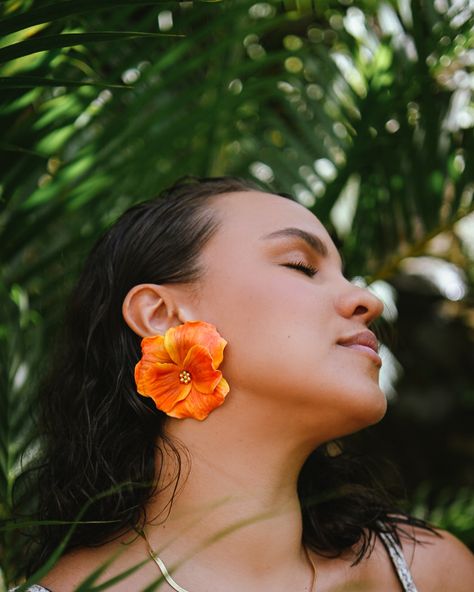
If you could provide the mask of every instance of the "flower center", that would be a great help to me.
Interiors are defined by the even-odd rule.
[[[179,379],[181,383],[188,384],[191,380],[191,376],[189,372],[185,370],[182,370],[179,375]]]

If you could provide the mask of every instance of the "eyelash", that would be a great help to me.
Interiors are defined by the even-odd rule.
[[[292,268],[298,269],[302,271],[307,275],[310,277],[312,277],[316,274],[318,270],[314,267],[310,265],[305,264],[302,260],[297,262],[285,264],[285,266]]]

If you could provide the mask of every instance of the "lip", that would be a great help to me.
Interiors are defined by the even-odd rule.
[[[339,339],[337,344],[347,348],[353,349],[360,352],[369,357],[376,363],[378,367],[382,367],[382,362],[381,358],[378,354],[378,341],[375,335],[372,331],[367,330]]]

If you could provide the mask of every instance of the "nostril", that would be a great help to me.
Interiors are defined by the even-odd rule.
[[[365,314],[368,312],[368,308],[364,306],[360,305],[359,304],[354,312],[354,314]]]

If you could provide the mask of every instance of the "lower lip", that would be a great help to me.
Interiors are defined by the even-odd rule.
[[[378,354],[370,347],[359,344],[345,345],[339,344],[343,347],[352,349],[357,350],[368,355],[380,368],[382,365],[382,360]]]

